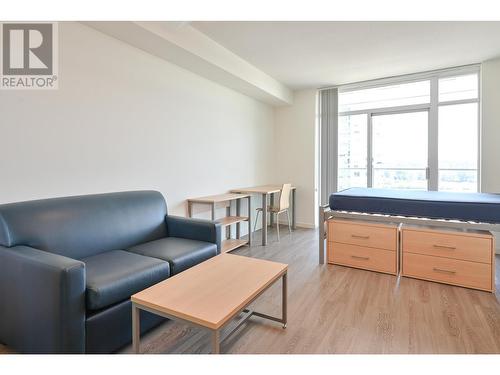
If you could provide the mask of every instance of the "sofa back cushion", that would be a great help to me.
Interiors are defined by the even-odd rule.
[[[29,246],[75,259],[79,259],[107,251],[127,248],[145,242],[156,240],[166,236],[165,217],[167,213],[166,203],[161,193],[154,191],[133,191],[113,193],[57,198],[23,202],[0,205],[0,245],[8,247],[22,245]]]

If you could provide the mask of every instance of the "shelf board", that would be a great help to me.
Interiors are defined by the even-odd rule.
[[[241,222],[248,221],[248,217],[236,216],[228,216],[215,220],[218,222],[224,227],[227,226]]]
[[[227,239],[223,241],[222,240],[221,249],[221,253],[226,253],[245,245],[248,244],[248,240],[240,239]]]

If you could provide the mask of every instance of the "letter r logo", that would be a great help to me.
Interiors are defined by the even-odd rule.
[[[53,71],[53,33],[52,24],[20,24],[16,23],[10,24],[2,24],[2,38],[3,58],[2,62],[4,75],[52,75]]]

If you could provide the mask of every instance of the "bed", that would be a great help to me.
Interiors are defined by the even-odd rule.
[[[459,229],[476,229],[494,231],[500,231],[500,194],[476,193],[454,193],[430,191],[402,190],[363,188],[353,188],[331,194],[329,200],[329,204],[320,208],[320,224],[331,218],[342,218],[368,221],[387,222],[409,224],[422,224],[439,227],[449,227]],[[325,232],[324,225],[320,225],[320,263],[324,263],[324,246]]]
[[[496,224],[500,223],[500,195],[496,194],[476,193],[454,193],[431,191],[401,190],[362,188],[352,188],[337,193],[331,194],[329,200],[329,206],[331,210],[340,211],[350,211],[377,214],[422,217],[432,219],[445,219]]]

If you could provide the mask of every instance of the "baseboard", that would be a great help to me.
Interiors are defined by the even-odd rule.
[[[305,223],[296,223],[296,226],[301,228],[308,229],[314,229],[317,227],[313,224]]]
[[[307,229],[314,229],[317,227],[313,224],[300,222],[297,222],[296,225],[296,227]],[[280,224],[283,225],[287,226],[288,224],[288,223],[285,219],[285,221],[280,220]]]

